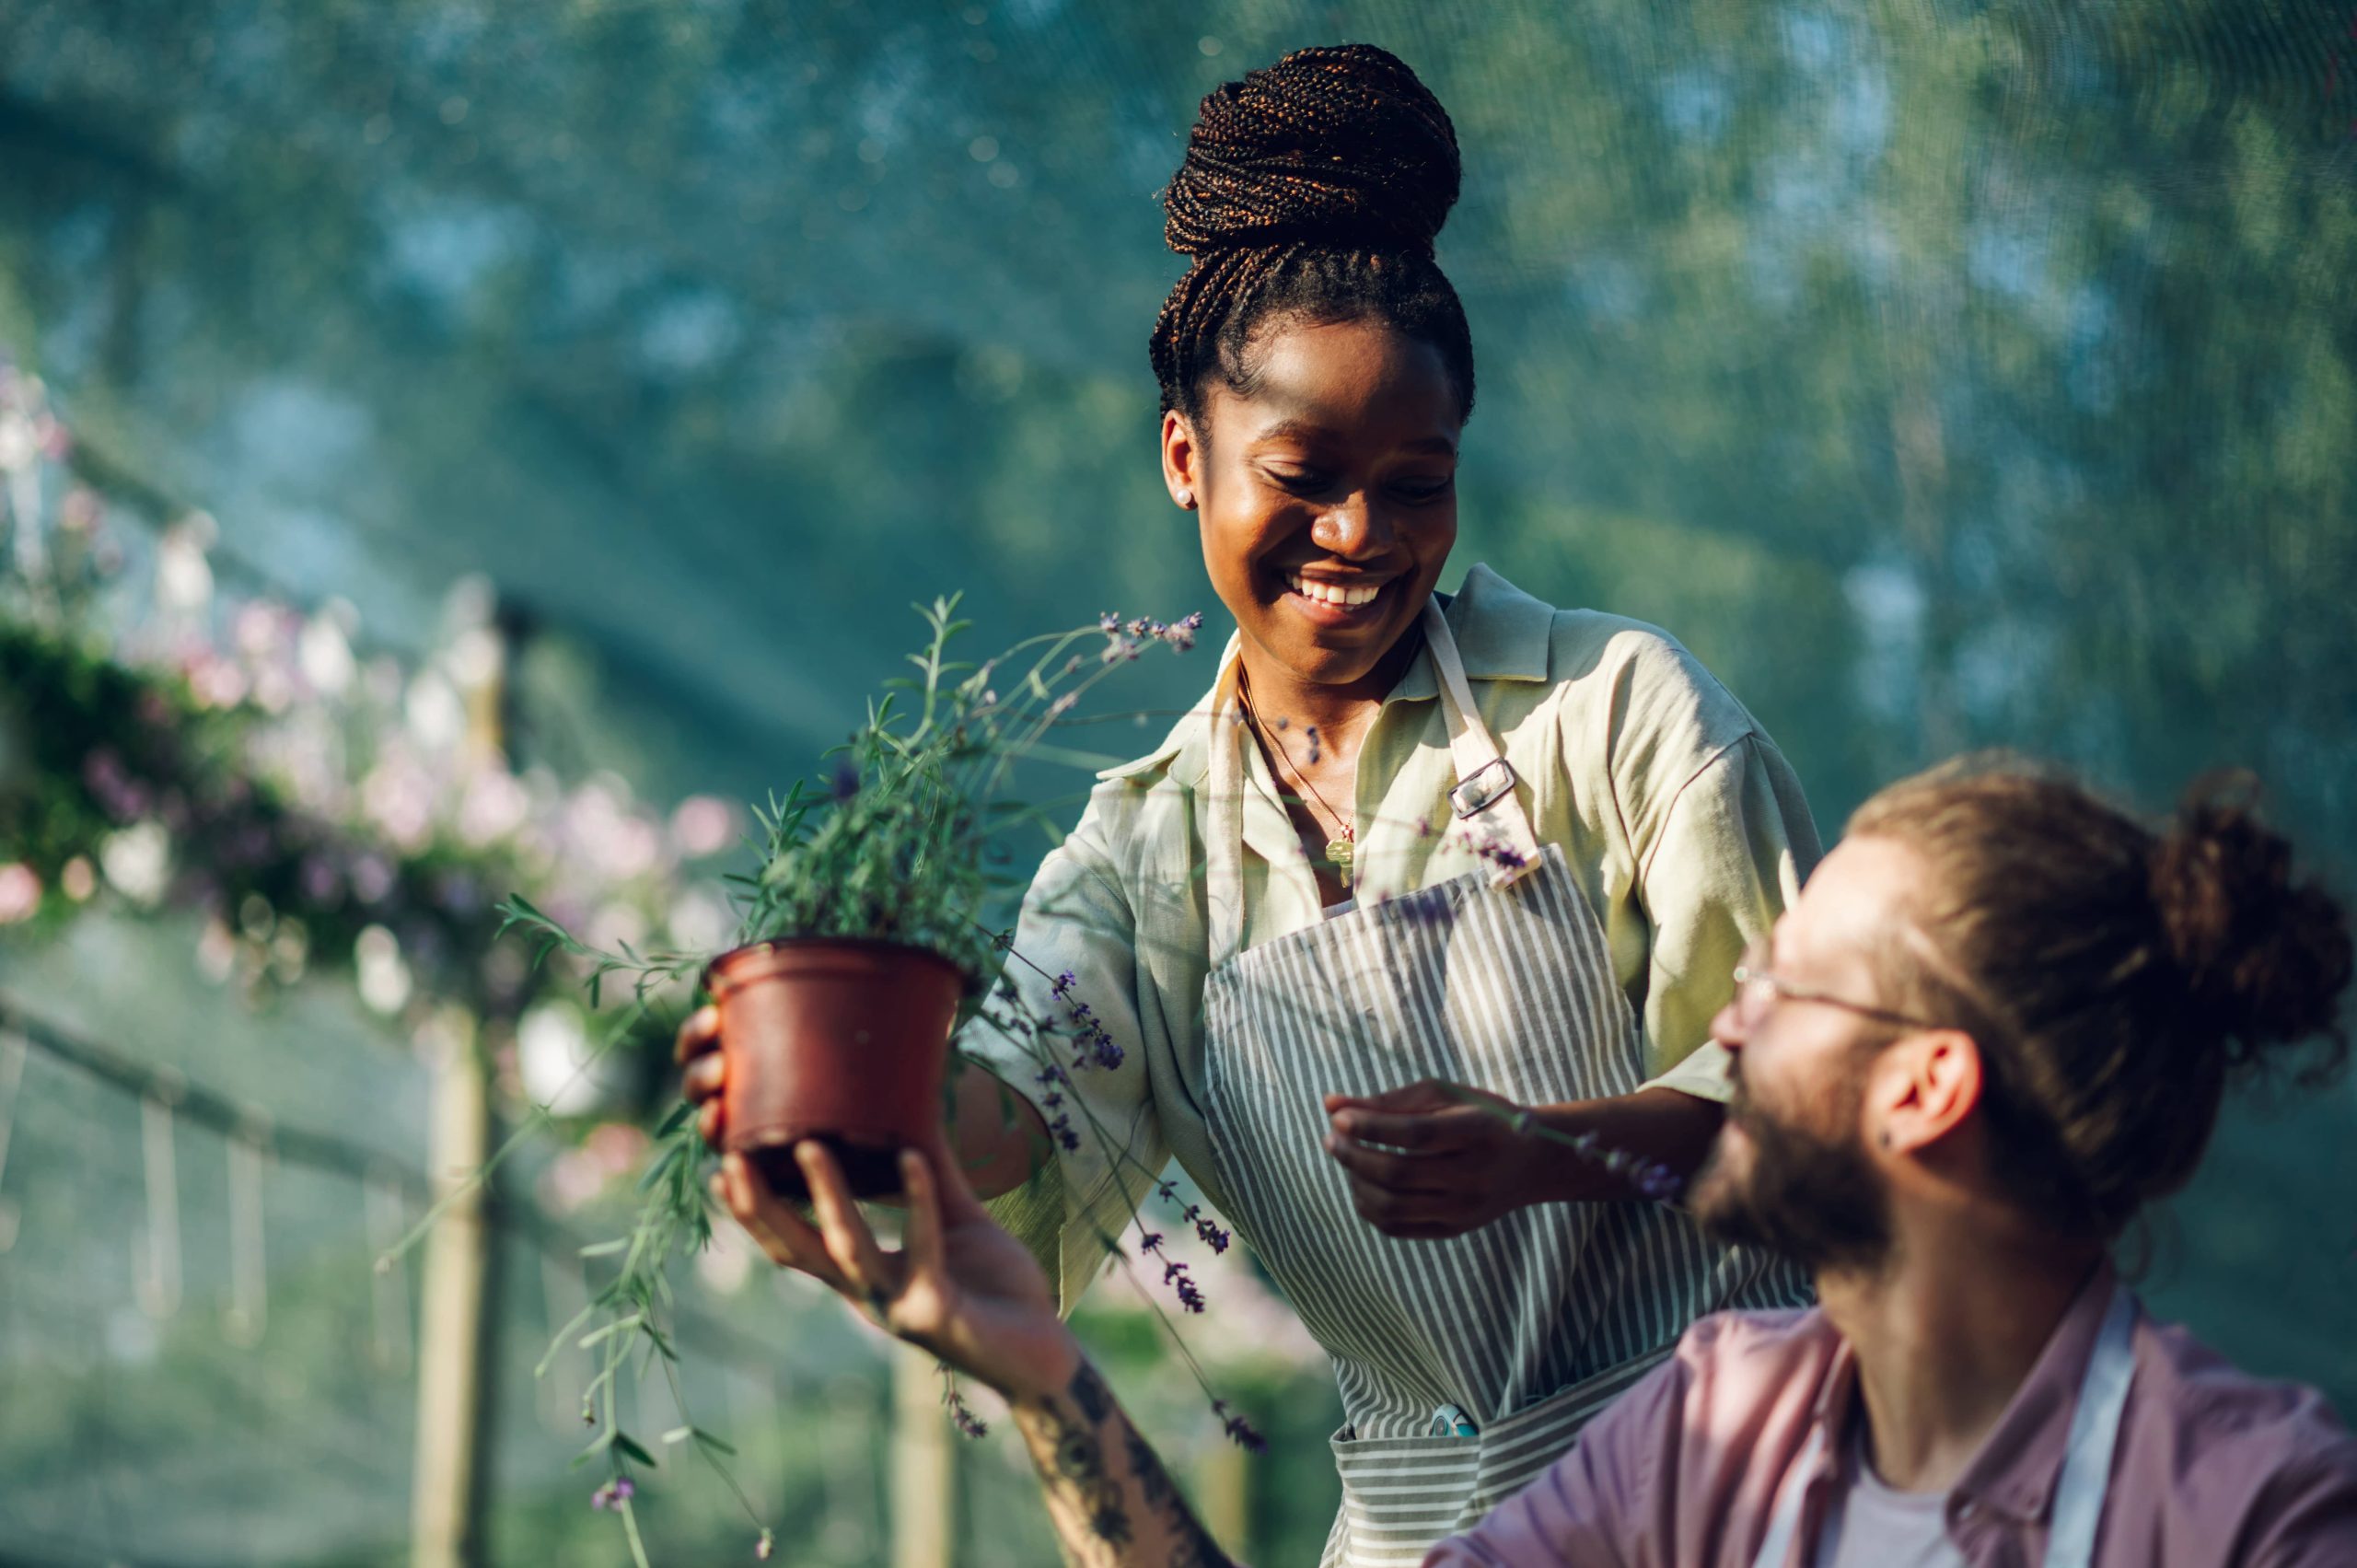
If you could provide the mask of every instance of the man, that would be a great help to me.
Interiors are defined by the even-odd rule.
[[[1780,1247],[1814,1271],[1821,1307],[1803,1313],[1724,1313],[1703,1320],[1537,1482],[1426,1558],[1427,1566],[1618,1564],[1690,1568],[2314,1568],[2357,1563],[2357,1444],[2312,1390],[2244,1377],[2178,1329],[2150,1321],[2113,1275],[2107,1248],[2141,1207],[2191,1178],[2232,1072],[2331,1031],[2352,960],[2343,912],[2316,886],[2292,882],[2289,846],[2234,802],[2199,797],[2160,835],[2063,780],[2011,766],[1909,780],[1867,802],[1776,931],[1771,952],[1747,960],[1713,1032],[1736,1056],[1736,1096],[1692,1203],[1722,1236]],[[1225,1564],[1062,1324],[1029,1254],[992,1225],[954,1172],[941,1183],[911,1155],[906,1251],[882,1252],[821,1151],[805,1146],[819,1225],[815,1231],[728,1163],[722,1194],[774,1259],[821,1274],[894,1330],[1005,1391],[1041,1473],[1052,1519],[1076,1563]]]

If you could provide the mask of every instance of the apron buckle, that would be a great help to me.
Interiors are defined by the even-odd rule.
[[[1494,758],[1469,774],[1448,792],[1448,797],[1457,817],[1462,820],[1476,815],[1510,793],[1518,780],[1509,761],[1501,756]]]

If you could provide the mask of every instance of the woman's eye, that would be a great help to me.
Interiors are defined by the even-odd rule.
[[[1403,482],[1394,486],[1395,493],[1409,502],[1422,502],[1435,500],[1448,492],[1453,486],[1453,475],[1435,480]]]
[[[1323,491],[1331,482],[1328,476],[1316,470],[1270,469],[1265,470],[1273,481],[1282,487],[1295,494],[1309,494]]]

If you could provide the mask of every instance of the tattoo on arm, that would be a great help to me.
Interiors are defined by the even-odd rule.
[[[1191,1512],[1152,1447],[1129,1422],[1098,1373],[1085,1361],[1062,1397],[1039,1401],[1018,1414],[1038,1461],[1067,1561],[1077,1568],[1236,1568]]]

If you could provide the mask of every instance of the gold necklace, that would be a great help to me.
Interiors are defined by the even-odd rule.
[[[1274,740],[1260,723],[1239,673],[1237,695],[1239,704],[1256,734],[1283,759],[1287,772],[1306,788],[1340,829],[1340,837],[1329,838],[1325,847],[1326,856],[1334,865],[1346,891],[1352,886],[1354,851],[1354,821],[1346,821],[1293,761],[1288,749]]]

